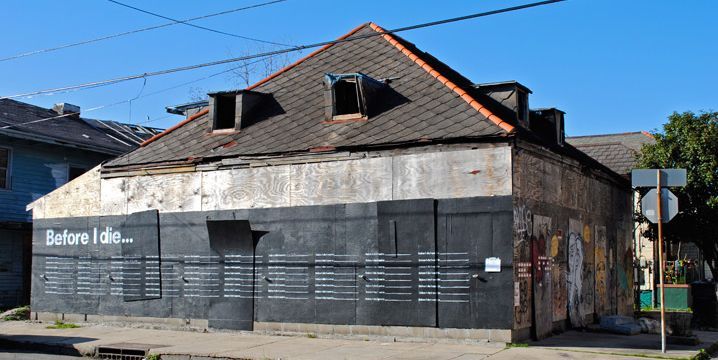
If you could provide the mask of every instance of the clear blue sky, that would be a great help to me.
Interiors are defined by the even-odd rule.
[[[533,90],[530,107],[557,107],[567,112],[567,134],[574,135],[658,129],[672,111],[718,110],[718,29],[716,25],[718,2],[712,0],[670,1],[569,0],[563,3],[402,33],[402,36],[478,83],[516,79]],[[210,61],[269,49],[263,45],[181,25],[174,26],[70,49],[0,63],[0,96],[13,94]],[[330,1],[290,0],[283,3],[203,20],[196,23],[228,32],[282,43],[305,44],[336,38],[361,23],[372,20],[387,29],[521,4],[525,2],[489,0],[479,1]],[[1,57],[167,22],[105,1],[3,0]],[[164,107],[189,101],[191,91],[219,90],[238,87],[232,78],[222,75],[134,101],[131,111],[127,103],[83,114],[87,117],[137,122],[160,119],[148,125],[167,127],[182,119],[177,116],[167,116]],[[87,109],[136,97],[142,87],[142,79],[118,85],[19,100],[50,108],[55,102],[69,102]],[[257,3],[264,0],[218,1],[154,1],[122,0],[129,4],[171,17],[182,19]],[[221,66],[148,79],[143,95],[228,69],[231,65]],[[292,54],[291,60],[307,54]]]

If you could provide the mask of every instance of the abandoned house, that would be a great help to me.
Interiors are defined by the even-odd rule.
[[[583,326],[606,314],[629,314],[632,310],[631,190],[628,181],[564,141],[564,112],[556,109],[529,109],[529,89],[515,81],[477,85],[409,42],[369,22],[340,38],[348,41],[328,45],[246,89],[209,94],[207,106],[127,154],[93,169],[66,186],[30,204],[34,219],[32,293],[33,318],[78,321],[117,319],[214,328],[472,338],[505,341],[544,337],[570,326]]]
[[[1,99],[0,104],[0,308],[28,304],[30,299],[30,270],[32,230],[31,215],[25,210],[28,204],[73,179],[104,161],[134,149],[143,139],[158,133],[157,129],[132,126],[115,122],[81,118],[79,106],[63,103],[57,104],[52,110],[9,99]]]

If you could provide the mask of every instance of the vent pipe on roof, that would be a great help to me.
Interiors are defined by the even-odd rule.
[[[70,114],[75,115],[79,117],[81,109],[80,106],[75,105],[67,103],[58,103],[53,106],[52,110],[58,114],[61,115],[66,115]]]

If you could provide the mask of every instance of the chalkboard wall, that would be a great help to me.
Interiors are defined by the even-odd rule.
[[[513,319],[512,240],[512,198],[506,196],[454,199],[429,199],[300,207],[173,213],[144,212],[121,216],[44,219],[35,221],[33,239],[32,311],[87,314],[206,319],[212,328],[251,329],[253,321],[333,324],[394,325],[458,328],[512,329]],[[484,272],[484,259],[497,256],[502,262],[500,272]]]

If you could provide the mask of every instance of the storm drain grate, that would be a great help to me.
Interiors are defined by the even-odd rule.
[[[151,348],[163,347],[163,345],[142,344],[132,343],[119,343],[110,345],[98,346],[96,353],[96,358],[100,359],[117,360],[143,360]]]

